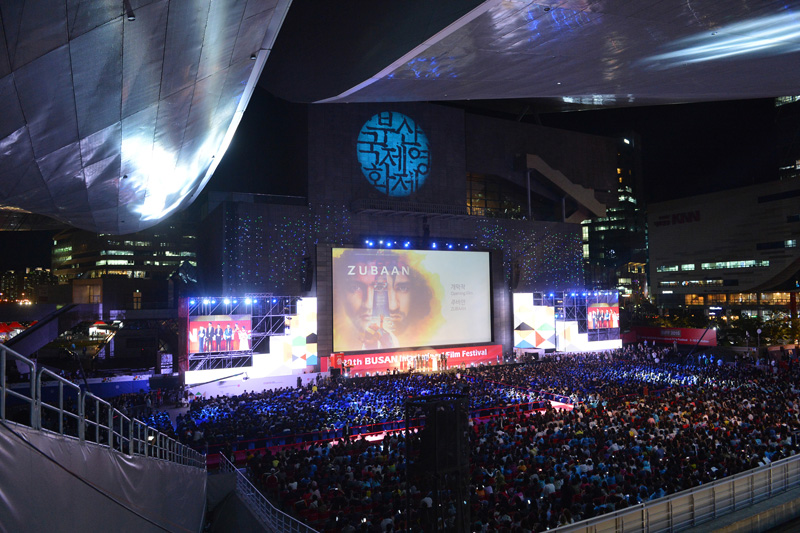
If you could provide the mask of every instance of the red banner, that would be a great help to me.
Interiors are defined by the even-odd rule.
[[[362,374],[367,373],[384,372],[396,369],[403,372],[413,369],[421,371],[434,371],[441,370],[458,367],[462,365],[469,366],[475,364],[494,364],[502,360],[502,345],[483,345],[454,348],[432,348],[407,351],[359,354],[332,354],[330,360],[330,368],[342,368],[346,366],[351,374],[357,373]]]
[[[628,343],[634,343],[646,341],[661,344],[672,344],[676,342],[681,345],[717,346],[716,331],[712,329],[684,328],[632,327],[629,334],[624,336],[623,342]]]

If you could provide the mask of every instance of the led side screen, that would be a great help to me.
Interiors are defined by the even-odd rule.
[[[491,319],[489,253],[483,252],[427,251],[352,249],[333,249],[333,303],[334,351],[349,351],[450,345],[491,341]]]
[[[212,315],[192,317],[189,323],[188,352],[194,353],[246,351],[251,349],[250,339],[252,324],[251,315]]]
[[[619,309],[618,305],[610,303],[596,303],[589,306],[587,312],[587,323],[588,329],[615,328],[619,328]]]

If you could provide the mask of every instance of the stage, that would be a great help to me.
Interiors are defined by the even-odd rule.
[[[300,367],[283,357],[269,354],[253,354],[253,365],[233,368],[219,368],[210,370],[190,371],[185,372],[185,383],[187,392],[193,396],[209,397],[220,395],[232,396],[241,394],[288,387],[292,388],[297,387],[299,377],[303,386],[316,381],[318,375],[325,377],[328,373],[312,372],[306,366]]]

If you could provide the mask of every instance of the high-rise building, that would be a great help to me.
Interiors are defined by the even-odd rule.
[[[5,301],[16,301],[20,293],[19,272],[12,270],[7,270],[0,278],[0,300]]]
[[[599,289],[618,289],[621,298],[645,295],[647,291],[646,273],[647,253],[647,237],[646,214],[643,200],[642,171],[640,141],[637,135],[629,134],[618,140],[617,163],[616,205],[608,208],[605,216],[585,220],[582,224],[583,250],[588,286]]]
[[[52,269],[61,284],[73,279],[89,279],[113,275],[141,279],[154,279],[165,278],[174,272],[185,262],[196,265],[196,235],[192,226],[171,219],[148,230],[126,235],[98,234],[76,229],[65,230],[54,236],[52,254]]]
[[[24,271],[20,270],[9,270],[3,273],[0,279],[0,301],[12,302],[25,301],[32,303],[38,303],[38,292],[40,287],[57,284],[57,278],[51,274],[50,270],[42,267],[27,267]]]
[[[35,268],[27,268],[23,278],[23,298],[29,300],[33,303],[38,303],[38,292],[40,287],[51,285],[56,285],[59,279],[51,273],[50,269],[37,267]]]
[[[776,156],[778,163],[778,174],[780,179],[788,179],[800,176],[800,96],[783,96],[775,99]]]

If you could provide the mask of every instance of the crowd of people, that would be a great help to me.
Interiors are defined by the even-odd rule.
[[[795,434],[800,430],[800,394],[793,374],[773,374],[751,366],[658,364],[638,351],[566,355],[557,360],[511,367],[495,366],[468,371],[463,379],[472,380],[471,394],[480,380],[520,391],[541,389],[550,381],[554,392],[567,393],[576,402],[573,410],[546,409],[529,413],[516,411],[471,424],[469,508],[473,531],[542,531],[641,503],[706,483],[795,454],[798,450]],[[326,531],[381,531],[418,528],[430,498],[405,481],[404,436],[399,433],[374,444],[362,439],[312,446],[307,449],[250,455],[249,468],[268,496]],[[456,503],[443,492],[440,496],[445,521],[454,519]],[[411,515],[406,516],[405,497],[412,498]]]
[[[485,380],[476,380],[467,370],[442,373],[385,375],[341,380],[322,379],[305,387],[281,388],[229,397],[195,398],[186,414],[178,416],[176,430],[181,441],[201,449],[206,445],[230,444],[235,447],[236,442],[276,436],[306,436],[309,441],[347,434],[370,432],[388,422],[402,422],[405,418],[405,402],[409,397],[442,394],[459,394],[469,386],[471,408],[477,412],[499,406],[520,405],[527,409],[541,406],[542,392],[522,390]]]
[[[312,432],[317,440],[305,446],[248,451],[246,462],[254,481],[275,504],[324,531],[341,533],[403,530],[422,531],[436,508],[438,524],[446,529],[464,512],[458,500],[467,501],[471,531],[538,532],[631,506],[706,483],[795,454],[800,423],[800,390],[797,386],[797,368],[777,373],[755,365],[711,364],[695,359],[688,364],[664,350],[638,346],[598,353],[568,354],[525,364],[485,366],[430,374],[405,374],[336,380],[323,379],[310,386],[195,400],[187,414],[179,418],[176,432],[181,439],[196,446],[226,441],[228,454],[243,441],[271,434]],[[407,476],[406,437],[402,432],[389,433],[378,442],[340,432],[339,438],[326,440],[325,430],[403,419],[405,401],[413,396],[469,394],[469,472],[465,473],[466,497],[448,490],[432,493]],[[562,397],[573,409],[556,409],[543,398]],[[541,409],[523,409],[528,404]]]

